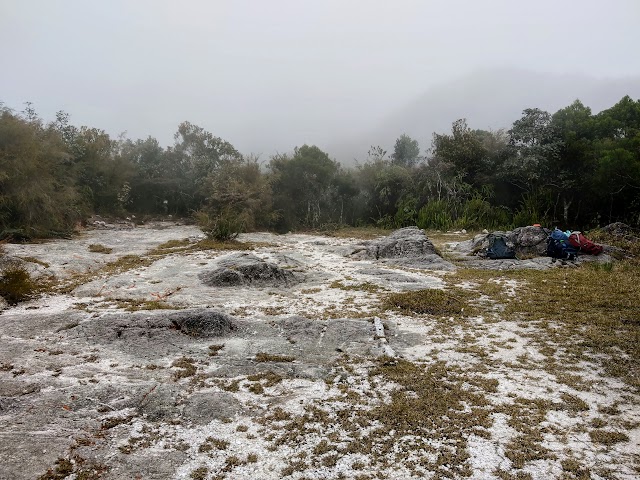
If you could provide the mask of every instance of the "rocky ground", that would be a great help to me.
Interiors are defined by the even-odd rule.
[[[19,259],[50,293],[5,309],[0,316],[0,479],[359,479],[456,478],[495,479],[604,478],[631,479],[640,477],[640,398],[637,385],[609,368],[618,353],[588,348],[585,329],[565,330],[559,307],[558,318],[535,318],[512,307],[522,287],[556,277],[504,276],[500,269],[532,268],[536,275],[554,275],[549,258],[501,261],[478,260],[465,255],[475,244],[461,235],[441,236],[435,245],[416,229],[405,229],[385,238],[370,240],[295,234],[245,234],[232,246],[206,243],[196,227],[159,223],[143,227],[103,225],[74,239],[4,247],[8,256]],[[407,299],[430,300],[420,307],[403,306]]]

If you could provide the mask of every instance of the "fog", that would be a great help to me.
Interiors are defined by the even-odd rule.
[[[542,1],[530,2],[461,0],[457,1],[232,1],[68,1],[0,0],[0,102],[19,111],[28,100],[45,119],[52,119],[57,110],[69,111],[73,122],[102,128],[114,136],[125,131],[131,138],[155,137],[168,146],[179,123],[188,120],[233,143],[241,152],[261,154],[263,158],[305,143],[316,144],[341,161],[363,160],[371,143],[390,147],[397,136],[406,131],[427,148],[433,131],[446,129],[457,118],[466,117],[474,128],[507,128],[523,108],[535,106],[555,110],[578,98],[596,110],[607,107],[626,94],[640,98],[640,29],[640,4],[637,0],[593,1]]]

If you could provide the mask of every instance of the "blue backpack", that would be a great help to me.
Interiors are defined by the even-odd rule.
[[[578,250],[569,243],[569,236],[557,228],[555,228],[551,233],[547,240],[547,249],[546,251],[547,255],[555,259],[564,259],[573,260],[577,257]]]

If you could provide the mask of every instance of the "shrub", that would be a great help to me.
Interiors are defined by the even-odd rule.
[[[27,270],[22,266],[11,266],[5,270],[0,278],[0,296],[4,298],[10,305],[15,305],[23,301],[30,299],[36,291],[37,285],[31,278]]]
[[[197,211],[194,215],[199,226],[208,239],[220,241],[227,241],[235,239],[244,229],[244,221],[232,212],[224,211],[211,217],[208,213],[201,211]]]

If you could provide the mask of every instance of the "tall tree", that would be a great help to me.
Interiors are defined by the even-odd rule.
[[[394,151],[392,155],[392,163],[405,167],[414,167],[420,160],[420,150],[418,142],[405,134],[403,134],[395,141]]]

